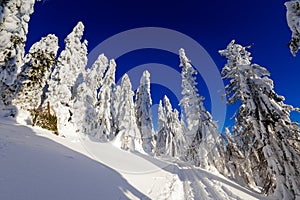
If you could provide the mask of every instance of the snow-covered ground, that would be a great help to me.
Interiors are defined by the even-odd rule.
[[[172,161],[167,159],[161,160],[149,156],[127,152],[119,149],[109,143],[97,143],[76,138],[70,139],[56,136],[45,130],[35,127],[20,125],[10,119],[0,118],[0,200],[22,200],[26,199],[35,200],[51,200],[70,199],[74,200],[105,199],[212,199],[263,199],[260,195],[256,194],[216,173],[208,172],[178,161]]]

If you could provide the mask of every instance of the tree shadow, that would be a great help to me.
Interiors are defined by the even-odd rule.
[[[223,191],[227,193],[232,193],[228,187],[225,186],[227,186],[231,187],[244,193],[254,197],[258,199],[267,199],[267,198],[258,193],[251,191],[245,187],[241,186],[233,181],[227,179],[222,177],[209,172],[197,167],[192,166],[192,165],[179,160],[174,159],[176,158],[170,158],[176,160],[176,163],[175,163],[168,161],[166,162],[147,155],[140,154],[136,154],[138,155],[159,167],[163,170],[164,170],[179,177],[180,181],[187,181],[193,184],[197,181],[200,180],[204,183],[205,186],[207,191],[212,191],[216,189],[212,187],[213,186],[208,183],[205,184],[206,181],[203,179],[205,178],[209,179],[209,181],[217,182],[221,183]],[[238,194],[229,194],[229,195],[234,197],[238,197]]]
[[[0,199],[11,199],[15,200],[22,199],[50,199],[83,199],[87,200],[92,199],[150,199],[127,182],[118,172],[107,166],[70,149],[47,138],[39,136],[26,126],[17,125],[11,120],[0,118],[0,174]]]

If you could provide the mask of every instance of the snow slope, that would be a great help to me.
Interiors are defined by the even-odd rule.
[[[70,199],[74,200],[81,199],[194,199],[262,199],[262,197],[244,188],[216,173],[214,174],[178,161],[166,159],[157,159],[149,156],[127,152],[119,149],[108,143],[97,143],[79,138],[68,139],[56,136],[45,130],[17,124],[13,120],[1,118],[0,123],[0,199],[16,200],[21,199],[38,199],[51,200]]]

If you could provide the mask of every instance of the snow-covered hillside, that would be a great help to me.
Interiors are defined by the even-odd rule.
[[[56,136],[47,131],[40,128],[34,128],[18,124],[12,120],[0,118],[0,199],[16,200],[21,199],[41,199],[48,200],[70,199],[74,200],[81,199],[186,199],[262,199],[262,197],[242,187],[218,174],[214,174],[178,161],[163,160],[140,154],[136,154],[121,150],[110,143],[98,143],[87,141],[77,138],[70,139]]]

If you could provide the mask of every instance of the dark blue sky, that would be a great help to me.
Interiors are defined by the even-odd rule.
[[[88,49],[91,50],[104,40],[120,32],[139,27],[161,27],[175,30],[187,35],[195,40],[205,48],[220,70],[227,61],[218,54],[218,50],[224,48],[233,39],[244,45],[254,44],[251,50],[255,62],[267,68],[271,73],[271,77],[274,81],[276,92],[286,97],[286,103],[300,107],[300,54],[297,58],[291,55],[287,46],[291,34],[286,22],[286,11],[284,1],[264,0],[242,0],[212,0],[206,1],[198,0],[192,1],[188,0],[184,1],[122,1],[108,0],[104,1],[94,0],[79,1],[69,0],[49,0],[42,3],[36,3],[35,11],[30,20],[27,48],[42,37],[50,33],[56,34],[60,40],[60,50],[64,49],[63,40],[79,20],[86,26],[84,38],[89,41]],[[179,71],[178,58],[170,53],[151,50],[141,50],[126,54],[117,60],[117,64],[123,68],[117,71],[117,78],[132,67],[146,63],[157,62],[170,66]],[[152,89],[155,104],[165,91],[172,96],[170,91],[161,89],[154,85]],[[199,77],[199,90],[202,95],[207,96],[207,89]],[[205,102],[209,110],[210,105],[209,96]],[[229,107],[229,112],[228,116],[232,115],[233,107]],[[292,114],[293,119],[297,119],[300,115]],[[179,103],[174,100],[173,104]]]

